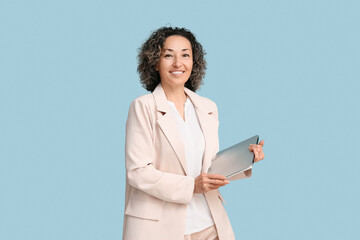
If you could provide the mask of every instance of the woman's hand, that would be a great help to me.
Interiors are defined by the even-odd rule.
[[[202,173],[195,179],[194,193],[205,193],[212,190],[216,189],[225,185],[229,183],[229,181],[225,179],[225,176],[220,175],[216,174],[212,174]]]
[[[249,150],[253,152],[255,157],[254,158],[254,162],[257,162],[265,158],[265,156],[263,152],[264,141],[263,140],[258,144],[250,144]]]

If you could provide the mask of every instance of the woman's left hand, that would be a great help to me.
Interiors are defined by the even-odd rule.
[[[264,152],[263,151],[264,141],[262,140],[258,143],[260,144],[250,144],[249,150],[253,152],[254,154],[254,163],[259,161],[265,158]]]

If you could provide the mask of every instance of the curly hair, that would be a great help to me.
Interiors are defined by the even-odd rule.
[[[191,74],[188,80],[185,84],[185,87],[189,88],[190,90],[195,91],[199,88],[202,83],[202,80],[205,74],[206,66],[206,61],[204,57],[206,53],[203,49],[202,45],[197,41],[193,33],[189,30],[185,28],[171,27],[161,27],[153,32],[147,40],[143,44],[139,49],[138,60],[138,65],[137,70],[140,76],[140,81],[143,87],[147,90],[153,92],[156,87],[161,81],[159,72],[155,69],[158,63],[159,63],[161,50],[166,39],[170,36],[176,35],[184,37],[191,43],[193,56],[193,66]]]

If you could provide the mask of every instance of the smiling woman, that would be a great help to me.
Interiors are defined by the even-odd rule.
[[[191,43],[185,38],[181,36],[174,35],[167,38],[164,43],[163,47],[160,54],[160,59],[158,65],[156,69],[159,73],[161,81],[161,84],[164,89],[166,93],[173,92],[180,88],[183,88],[185,84],[189,78],[191,74],[193,64]],[[176,101],[175,95],[167,94],[167,99],[175,103],[176,108],[179,112],[182,118],[184,119],[184,107],[182,103],[185,102],[186,98],[180,99],[180,102]]]
[[[202,46],[191,32],[185,29],[177,28],[169,28],[165,27],[159,29],[152,33],[148,40],[144,43],[140,49],[138,57],[139,62],[138,69],[141,82],[144,88],[152,92],[161,81],[160,75],[157,70],[159,67],[158,65],[164,49],[164,45],[168,37],[176,36],[180,36],[188,40],[190,44],[189,53],[193,62],[191,74],[188,80],[185,84],[187,88],[195,92],[199,87],[205,74],[206,66],[206,62],[204,57],[205,53]]]
[[[190,42],[186,38],[179,36],[174,35],[169,37],[165,40],[164,45],[161,51],[160,60],[156,69],[159,72],[163,87],[165,85],[171,87],[177,87],[180,83],[183,87],[190,76],[193,64],[192,55],[192,51]]]
[[[230,240],[235,239],[233,231],[227,215],[222,203],[222,196],[217,189],[229,183],[224,176],[216,174],[207,174],[213,158],[219,149],[218,134],[218,114],[216,104],[209,99],[199,96],[195,92],[202,82],[206,66],[203,49],[189,30],[182,28],[160,28],[153,33],[140,49],[138,71],[140,75],[142,85],[152,93],[137,98],[131,103],[126,126],[126,141],[125,148],[126,178],[125,210],[123,239],[128,240],[180,240],[185,239]],[[252,174],[250,169],[240,177],[246,178]],[[257,151],[262,152],[262,146],[258,145]]]

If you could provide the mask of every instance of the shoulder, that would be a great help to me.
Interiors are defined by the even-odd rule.
[[[155,101],[153,96],[152,93],[148,93],[148,94],[143,95],[136,98],[131,102],[130,107],[135,106],[141,106],[151,108],[151,106],[155,106]]]
[[[198,94],[186,88],[185,91],[186,93],[191,99],[196,108],[197,108],[200,110],[208,113],[217,112],[217,106],[215,102],[206,97],[201,96]]]
[[[202,100],[203,104],[210,110],[217,111],[217,106],[215,102],[210,99],[209,98],[198,95]]]
[[[206,109],[205,109],[208,114],[213,116],[217,121],[218,119],[218,110],[217,106],[215,102],[205,97],[201,97],[206,105],[207,106]]]
[[[218,110],[217,106],[215,102],[206,97],[201,96],[189,90],[186,90],[188,95],[191,97],[195,106],[198,110],[203,112],[212,116],[217,120],[218,120]]]
[[[155,103],[153,95],[150,93],[138,97],[133,100],[130,105],[129,109],[129,113],[137,113],[150,114],[151,111],[155,109]]]
[[[143,95],[136,98],[132,101],[131,105],[135,104],[148,105],[148,106],[152,104],[154,104],[154,99],[152,94],[150,93]]]

